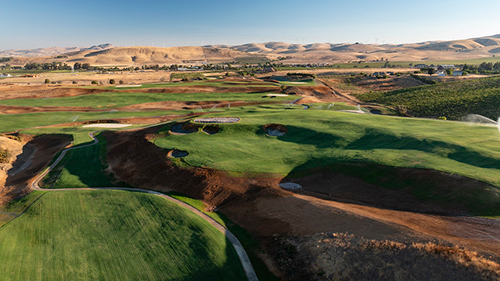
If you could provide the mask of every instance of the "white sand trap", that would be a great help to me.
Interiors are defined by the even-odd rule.
[[[122,88],[135,87],[140,87],[143,85],[118,85],[114,87],[118,88]]]
[[[125,124],[107,123],[101,123],[99,124],[93,124],[83,125],[83,127],[104,128],[122,128],[132,126],[132,124]]]
[[[302,84],[300,85],[308,84],[305,82],[289,82],[287,83],[294,84]]]
[[[289,95],[285,94],[267,94],[268,97],[274,96],[277,97],[286,97]]]
[[[302,186],[296,183],[294,183],[288,182],[290,183],[280,183],[279,186],[285,189],[293,190],[294,189],[301,189],[302,187]]]

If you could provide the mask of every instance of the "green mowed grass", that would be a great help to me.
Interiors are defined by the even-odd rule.
[[[270,82],[264,82],[258,81],[260,82],[252,81],[245,82],[237,81],[194,81],[190,82],[178,82],[156,83],[148,83],[142,84],[138,87],[126,87],[126,85],[117,85],[120,87],[113,86],[105,88],[110,89],[136,89],[159,88],[167,87],[190,86],[198,86],[221,87],[236,87],[234,88],[243,87],[263,87],[276,86],[277,84]],[[96,87],[89,87],[92,88],[98,88]]]
[[[235,251],[222,233],[195,214],[164,199],[153,195],[120,191],[94,190],[96,191],[70,191],[48,192],[38,199],[23,215],[0,228],[0,271],[2,280],[245,280],[245,276]]]
[[[18,216],[23,213],[25,209],[38,199],[45,192],[36,190],[18,199],[12,201],[4,205],[0,205],[0,228],[5,224],[14,219]]]
[[[155,144],[166,149],[177,149],[189,151],[189,155],[182,159],[191,166],[205,166],[227,171],[257,173],[273,173],[288,174],[294,171],[309,169],[339,162],[356,161],[370,162],[393,166],[432,169],[458,174],[485,181],[500,186],[500,134],[496,127],[474,126],[456,122],[400,118],[372,115],[364,115],[322,110],[302,110],[298,109],[278,110],[276,108],[254,107],[250,109],[234,109],[221,113],[213,114],[209,116],[233,116],[242,118],[239,123],[221,125],[221,131],[214,135],[207,135],[202,132],[179,136],[173,135],[156,139]],[[288,133],[281,137],[268,136],[261,127],[269,123],[280,123],[288,126]]]
[[[49,112],[39,113],[17,114],[8,114],[0,115],[0,132],[7,132],[31,128],[33,127],[75,122],[93,120],[113,119],[131,117],[146,117],[170,115],[179,115],[188,114],[192,112],[188,110],[183,110],[179,111],[146,111],[142,112],[138,111],[130,112],[115,111],[103,112]]]
[[[346,173],[353,172],[341,164],[360,163],[370,163],[383,165],[387,168],[376,166],[381,174],[374,178],[381,187],[399,190],[409,186],[417,200],[440,202],[454,202],[466,208],[472,214],[493,217],[500,216],[500,140],[500,131],[495,127],[473,125],[450,121],[428,120],[358,114],[321,110],[280,109],[262,106],[258,107],[231,109],[223,113],[211,114],[211,116],[227,116],[240,117],[241,121],[234,124],[219,124],[221,129],[218,134],[208,135],[200,131],[186,135],[165,135],[168,125],[159,134],[160,138],[155,140],[155,144],[168,150],[175,149],[187,151],[189,155],[183,158],[180,164],[193,166],[208,167],[227,171],[234,175],[250,176],[254,173],[274,173],[290,177],[298,177],[306,175],[315,168],[332,166],[339,170],[346,169]],[[436,170],[468,177],[489,183],[497,187],[486,186],[472,190],[466,194],[455,195],[452,190],[442,193],[439,189],[423,186],[419,183],[398,185],[397,179],[391,180],[391,167],[403,167]],[[268,136],[261,126],[270,123],[285,124],[288,128],[288,134],[280,137]],[[369,182],[373,181],[370,174],[355,170],[354,176]]]
[[[137,104],[167,101],[188,101],[192,102],[207,101],[269,101],[270,99],[265,96],[269,93],[186,93],[180,94],[140,93],[121,93],[113,92],[111,93],[105,93],[70,97],[50,98],[24,99],[0,100],[0,104],[7,105],[36,106],[78,107],[107,108],[114,108]],[[295,96],[279,97],[273,98],[273,101],[279,100],[284,101],[294,100]]]
[[[44,188],[73,188],[96,187],[112,187],[117,184],[111,175],[105,172],[106,165],[105,162],[105,155],[106,141],[104,138],[97,136],[99,140],[99,144],[74,149],[69,151],[61,161],[43,180],[41,186]]]

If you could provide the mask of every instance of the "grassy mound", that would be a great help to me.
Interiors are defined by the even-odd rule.
[[[103,280],[244,280],[245,276],[236,253],[223,234],[196,215],[161,198],[152,195],[119,191],[68,191],[64,192],[50,192],[43,195],[20,217],[0,228],[0,271],[4,280],[78,280],[82,279]]]
[[[394,106],[403,105],[414,115],[420,117],[437,117],[444,116],[450,119],[458,120],[468,114],[479,114],[495,120],[500,117],[500,77],[493,77],[491,78],[478,79],[424,86],[398,90],[385,93],[377,93],[361,94],[355,95],[361,100],[367,102],[374,102]]]
[[[363,162],[390,166],[437,170],[476,179],[500,187],[500,133],[495,127],[470,125],[456,122],[432,120],[424,120],[317,110],[302,110],[298,109],[280,110],[256,107],[243,109],[234,109],[224,113],[214,114],[210,116],[238,116],[242,120],[236,124],[220,124],[219,134],[209,135],[199,132],[181,136],[161,134],[154,144],[166,149],[177,149],[190,152],[182,161],[183,165],[207,167],[238,173],[273,173],[291,176],[301,174],[315,168],[342,163]],[[484,184],[483,189],[476,191],[471,190],[470,198],[460,198],[467,201],[476,200],[473,205],[488,202],[488,209],[497,208],[500,189]],[[279,137],[267,135],[262,126],[271,123],[284,124],[288,129],[287,134]],[[499,215],[488,211],[484,215]],[[451,198],[441,198],[438,200],[447,200]],[[470,208],[475,211],[480,209]]]

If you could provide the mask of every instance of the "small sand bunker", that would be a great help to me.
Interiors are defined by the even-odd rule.
[[[211,124],[216,123],[236,123],[240,121],[240,118],[236,117],[204,117],[202,118],[198,118],[194,119],[194,122],[199,123]]]
[[[168,152],[167,156],[171,158],[181,158],[189,155],[190,154],[186,151],[183,151],[175,149]]]
[[[196,132],[197,132],[200,127],[201,126],[188,122],[184,123],[179,123],[172,126],[169,132],[174,135],[181,135],[190,134]]]
[[[275,136],[280,137],[278,136],[283,136],[288,132],[288,128],[284,125],[280,124],[268,124],[263,126],[264,131],[270,136]]]
[[[140,84],[138,85],[118,85],[114,87],[118,88],[122,88],[137,87],[141,87],[142,85]]]
[[[132,126],[132,124],[125,124],[107,123],[99,123],[97,124],[92,124],[84,125],[81,127],[85,127],[102,128],[122,128]]]
[[[288,183],[280,183],[279,186],[285,189],[291,190],[302,189],[302,186],[296,183],[292,183],[290,182]]]
[[[206,126],[202,129],[204,133],[209,134],[207,135],[212,135],[218,133],[220,131],[220,127],[216,125],[208,125]]]
[[[267,94],[268,97],[286,97],[289,95],[285,94]]]

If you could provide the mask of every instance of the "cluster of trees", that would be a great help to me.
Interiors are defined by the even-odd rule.
[[[468,64],[463,65],[462,70],[467,73],[478,74],[499,74],[500,72],[500,62],[493,63],[491,62],[484,62],[478,65],[466,65]]]
[[[0,63],[12,61],[10,60],[13,60],[13,57],[0,57]]]
[[[76,62],[73,66],[74,70],[88,70],[92,68],[92,66],[88,63],[84,63],[82,64],[78,62]]]
[[[70,66],[65,63],[58,62],[46,63],[42,63],[30,62],[32,63],[27,63],[24,67],[24,69],[29,70],[71,70],[71,66]]]

